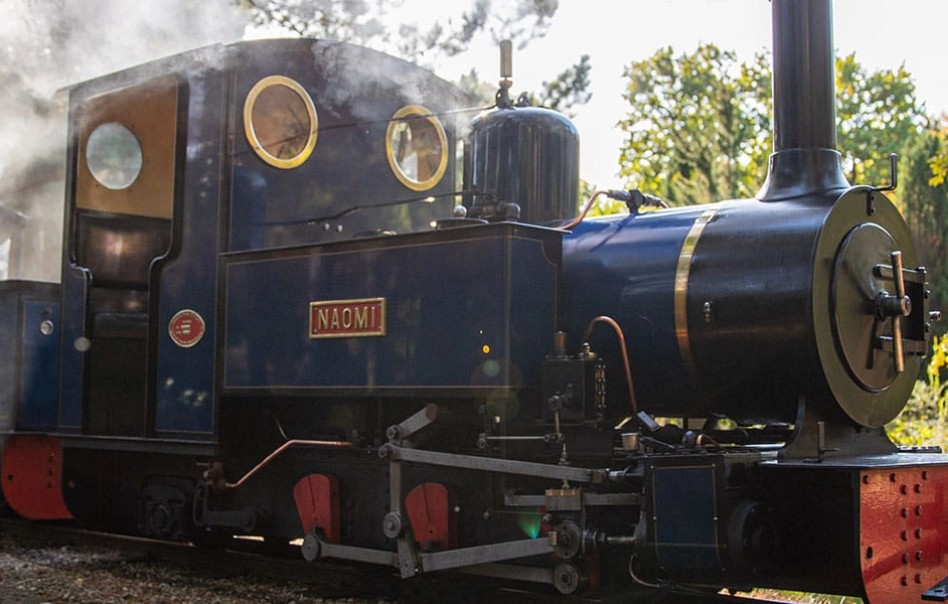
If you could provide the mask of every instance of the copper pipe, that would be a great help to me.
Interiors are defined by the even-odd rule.
[[[627,385],[629,392],[631,406],[633,415],[637,415],[638,411],[637,401],[635,396],[631,371],[624,334],[618,323],[610,317],[606,316],[598,316],[591,320],[584,333],[582,341],[586,342],[593,328],[596,323],[605,323],[613,328],[619,339],[620,347],[622,355]]]
[[[230,489],[235,489],[239,487],[286,450],[294,446],[318,447],[327,448],[342,448],[351,447],[352,443],[341,441],[330,441],[304,440],[294,439],[284,443],[265,458],[236,482],[234,483],[224,483],[223,488]]]
[[[702,433],[697,436],[696,443],[698,445],[705,445],[706,443],[716,447],[720,448],[721,446],[715,439],[708,435]]]
[[[573,228],[582,222],[595,201],[600,195],[607,194],[608,190],[597,190],[591,195],[578,216],[568,223],[560,228],[568,230]]]

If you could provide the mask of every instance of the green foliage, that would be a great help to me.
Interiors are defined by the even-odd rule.
[[[929,184],[934,187],[944,184],[948,178],[948,145],[943,145],[943,150],[930,158],[929,164],[932,174]],[[941,118],[941,129],[938,135],[943,144],[948,138],[948,114],[943,114]]]
[[[542,85],[543,89],[539,96],[535,98],[535,104],[564,113],[570,117],[574,116],[573,107],[587,103],[591,98],[592,94],[589,90],[591,65],[589,55],[583,54],[578,62],[561,72],[550,82],[544,81]]]
[[[943,153],[933,157],[930,161],[930,166],[932,173],[932,177],[929,183],[933,186],[937,186],[945,182],[948,175],[948,153]]]
[[[298,35],[351,41],[364,44],[369,40],[385,35],[385,30],[379,17],[384,14],[382,2],[378,2],[377,7],[367,0],[312,0],[303,2],[287,0],[246,0],[254,20],[259,25],[274,23]]]
[[[931,185],[936,179],[931,166],[932,158],[948,154],[948,142],[943,134],[931,130],[908,138],[900,164],[900,177],[901,183],[895,193],[916,243],[920,264],[928,269],[927,280],[931,291],[930,308],[948,310],[948,220],[948,182]]]
[[[591,208],[587,214],[587,217],[591,217],[611,215],[623,213],[627,213],[628,209],[625,203],[601,196]],[[582,200],[582,205],[589,199],[587,198]]]
[[[863,600],[858,597],[805,593],[799,592],[759,589],[754,591],[749,595],[756,598],[765,598],[777,600],[781,602],[789,602],[803,604],[862,604]]]
[[[618,125],[629,135],[620,152],[620,174],[633,186],[659,193],[672,203],[683,205],[754,196],[763,182],[772,145],[771,73],[766,56],[758,53],[750,63],[739,63],[733,52],[723,51],[712,45],[702,45],[693,53],[675,56],[671,48],[662,49],[644,61],[634,63],[624,72],[628,82],[625,97],[630,103],[629,115]],[[889,181],[889,153],[900,153],[905,143],[928,127],[929,121],[915,95],[915,85],[905,68],[868,72],[851,54],[836,60],[838,144],[843,154],[843,165],[853,183],[881,184]]]
[[[906,141],[927,128],[930,121],[915,96],[915,84],[909,72],[902,66],[895,70],[884,69],[870,73],[856,61],[854,54],[836,59],[836,85],[838,133],[838,147],[843,155],[843,165],[849,179],[854,184],[881,184],[890,180],[888,157],[892,153],[901,154]]]
[[[711,44],[704,44],[692,53],[675,56],[671,47],[659,50],[651,57],[628,67],[623,75],[629,80],[623,97],[630,103],[629,114],[618,125],[628,136],[620,152],[620,173],[632,187],[650,191],[683,205],[734,197],[747,197],[755,193],[766,172],[766,161],[770,151],[770,79],[765,55],[759,54],[751,64],[739,64],[733,52],[723,51]]]
[[[926,370],[926,379],[918,381],[909,402],[900,415],[886,426],[887,431],[894,442],[903,446],[912,446],[933,445],[948,449],[948,384],[943,379],[948,368],[948,337],[940,338],[935,337],[933,341],[931,358]]]

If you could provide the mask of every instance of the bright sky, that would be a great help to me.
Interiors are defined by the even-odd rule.
[[[616,175],[621,134],[614,126],[624,115],[622,70],[630,62],[650,57],[657,49],[671,45],[677,53],[693,50],[703,41],[737,52],[739,60],[749,60],[755,52],[771,52],[771,26],[770,3],[766,0],[562,0],[547,37],[535,41],[514,55],[514,91],[537,90],[541,82],[550,79],[585,53],[591,55],[593,100],[579,110],[574,120],[580,131],[582,148],[581,175],[599,188],[622,185]],[[948,33],[948,0],[834,0],[835,45],[839,55],[855,52],[857,60],[869,69],[896,68],[903,62],[916,81],[918,98],[925,103],[929,113],[937,115],[948,112],[948,74],[943,51]],[[498,51],[484,44],[436,68],[439,73],[451,80],[475,67],[481,79],[492,82],[497,79]]]

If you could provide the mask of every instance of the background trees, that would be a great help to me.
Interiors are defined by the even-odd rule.
[[[636,186],[648,188],[666,196],[670,202],[683,205],[729,198],[753,197],[763,182],[772,145],[771,74],[767,57],[758,53],[750,63],[739,63],[734,54],[706,43],[693,52],[676,55],[671,47],[660,50],[647,59],[630,65],[624,74],[628,81],[624,96],[630,105],[628,115],[618,125],[628,136],[620,151],[620,174]],[[852,54],[836,59],[838,146],[843,156],[843,166],[851,182],[877,184],[889,180],[889,153],[901,153],[906,143],[926,130],[931,121],[915,96],[915,84],[906,69],[867,71]]]
[[[914,79],[901,65],[898,69],[870,72],[857,62],[853,53],[836,59],[838,147],[843,155],[844,169],[851,184],[877,184],[889,180],[889,157],[891,153],[903,154],[907,144],[930,128],[931,120],[916,97]]]
[[[948,243],[948,182],[938,178],[932,168],[932,159],[947,151],[946,139],[936,131],[929,129],[914,134],[907,139],[903,149],[903,159],[899,169],[903,182],[897,190],[903,205],[903,213],[915,238],[922,264],[928,269],[928,279],[932,293],[932,307],[948,311]]]
[[[239,0],[250,11],[255,22],[261,25],[276,24],[301,36],[341,40],[382,49],[416,63],[425,63],[426,57],[436,52],[450,56],[466,50],[476,35],[487,31],[495,40],[510,39],[522,47],[532,38],[544,36],[558,7],[558,0],[515,0],[504,2],[489,0],[473,0],[466,6],[454,6],[451,13],[460,13],[440,19],[435,15],[425,23],[393,19],[405,6],[405,1],[365,0]]]
[[[676,55],[671,47],[661,49],[644,61],[632,63],[623,74],[629,81],[624,96],[630,105],[628,116],[618,124],[628,137],[620,150],[620,174],[635,187],[655,192],[674,203],[686,205],[734,197],[751,197],[762,182],[770,149],[770,78],[766,57],[759,53],[751,64],[739,64],[733,52],[723,51],[714,45],[704,44],[691,53]]]

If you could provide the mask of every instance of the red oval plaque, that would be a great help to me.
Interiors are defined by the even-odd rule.
[[[195,311],[188,309],[184,309],[175,314],[169,322],[169,334],[172,340],[179,346],[185,348],[194,347],[202,338],[206,329],[203,318]]]

